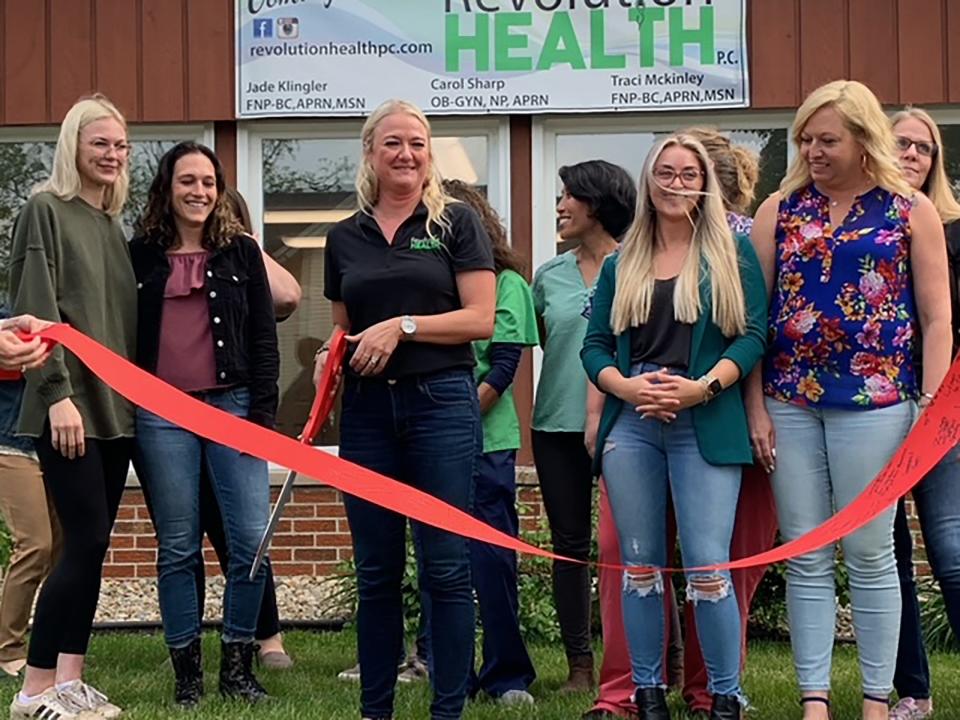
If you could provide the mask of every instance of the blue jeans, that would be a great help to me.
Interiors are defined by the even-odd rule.
[[[626,402],[605,443],[602,460],[603,474],[619,539],[623,565],[641,567],[664,567],[668,559],[666,522],[669,493],[673,500],[684,565],[690,568],[728,562],[742,470],[741,466],[717,466],[709,464],[700,453],[690,411],[680,411],[672,423],[642,417]],[[707,669],[709,692],[719,695],[740,695],[740,616],[729,571],[687,573],[687,597],[694,602],[698,631]],[[623,616],[630,651],[634,683],[640,688],[663,687],[664,608],[663,601],[664,583],[670,581],[657,570],[652,577],[623,573]],[[633,367],[632,375],[659,369],[655,365],[644,364]]]
[[[269,482],[267,462],[201,438],[138,407],[136,417],[137,465],[141,481],[150,494],[158,543],[158,593],[166,643],[171,648],[186,647],[200,634],[200,626],[196,575],[203,562],[201,548],[200,482],[201,466],[205,467],[223,518],[229,558],[223,604],[223,638],[229,642],[253,641],[264,585],[266,569],[263,565],[253,581],[247,577],[269,515]],[[245,386],[192,394],[208,404],[238,417],[246,417],[249,404],[249,392]]]
[[[341,427],[340,457],[410,485],[469,513],[472,506],[478,457],[483,445],[477,392],[470,371],[457,369],[392,381],[348,377],[345,382]],[[392,716],[398,657],[402,653],[403,627],[401,586],[405,563],[405,517],[365,501],[346,495],[345,504],[353,541],[359,599],[357,616],[358,652],[361,669],[361,712],[364,717],[388,719]],[[468,544],[465,538],[415,522],[411,523],[422,565],[422,590],[429,594],[434,697],[431,707],[431,718],[460,719],[466,695],[474,637],[474,610]]]
[[[910,430],[915,414],[915,403],[907,402],[879,409],[858,411],[827,408],[808,408],[767,398],[765,402],[776,432],[777,464],[771,479],[775,495],[781,535],[788,542],[817,527],[855,499],[887,463]],[[893,549],[894,505],[871,522],[842,539],[843,554],[848,573],[863,692],[873,696],[887,696],[892,688],[901,612],[901,599]],[[829,691],[836,615],[835,548],[830,546],[787,561],[787,601],[794,661],[801,691]]]
[[[955,636],[960,637],[960,446],[956,446],[944,457],[912,491],[926,551],[928,562],[943,594],[947,616]],[[902,499],[898,507],[895,527],[895,547],[902,598],[902,616],[894,686],[900,697],[929,698],[931,690],[929,667],[923,640],[912,562],[913,545]]]

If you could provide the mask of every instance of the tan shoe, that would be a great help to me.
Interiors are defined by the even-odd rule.
[[[106,695],[90,685],[78,679],[71,682],[58,689],[58,695],[78,707],[93,711],[96,715],[105,720],[114,720],[122,714],[122,709],[109,701]]]
[[[87,708],[81,708],[65,697],[61,697],[59,692],[54,688],[50,688],[26,703],[21,701],[19,692],[15,695],[10,707],[10,720],[102,720],[103,716]]]

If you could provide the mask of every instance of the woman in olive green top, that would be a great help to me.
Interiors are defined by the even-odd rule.
[[[26,372],[27,386],[19,423],[19,434],[34,437],[47,491],[52,498],[63,530],[63,551],[43,586],[37,604],[23,689],[11,704],[11,719],[35,717],[42,711],[58,720],[70,720],[89,710],[109,719],[121,713],[103,694],[81,681],[83,664],[98,598],[103,560],[126,479],[134,427],[133,406],[111,390],[72,355],[57,347],[44,367]],[[14,224],[10,276],[11,300],[15,312],[65,322],[127,359],[134,359],[137,291],[125,238],[117,219],[127,195],[129,146],[124,118],[106,98],[96,96],[75,103],[64,118],[55,152],[51,178],[40,186],[23,208]]]

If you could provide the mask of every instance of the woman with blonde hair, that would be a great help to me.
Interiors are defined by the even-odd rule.
[[[133,405],[115,393],[72,355],[57,347],[43,368],[26,372],[26,387],[19,422],[19,434],[34,437],[46,490],[52,499],[63,533],[63,551],[43,585],[37,603],[23,687],[11,704],[11,719],[46,717],[64,720],[80,717],[116,717],[121,710],[82,680],[82,670],[99,593],[102,565],[127,475],[134,432]],[[127,196],[129,145],[124,117],[105,97],[98,95],[79,101],[68,111],[61,126],[50,179],[36,188],[14,223],[11,257],[11,298],[14,311],[68,323],[124,358],[133,360],[136,341],[136,290],[127,243],[118,219]]]
[[[432,154],[430,126],[422,112],[410,103],[391,99],[376,109],[365,122],[361,137],[363,155],[357,178],[358,211],[329,230],[325,254],[325,295],[332,303],[334,324],[351,334],[342,401],[340,456],[429,493],[462,510],[470,510],[483,438],[478,397],[473,375],[474,357],[471,341],[491,337],[494,327],[495,289],[494,262],[489,240],[474,210],[444,194]],[[405,559],[405,518],[361,499],[344,497],[353,541],[359,599],[357,621],[362,717],[373,719],[392,718],[397,667],[403,640],[402,583]],[[422,590],[429,596],[431,608],[433,719],[461,718],[473,656],[474,614],[468,542],[463,538],[414,521],[415,546],[420,554]],[[318,353],[316,373],[326,362],[327,352]]]
[[[960,294],[957,289],[960,265],[960,205],[955,198],[945,169],[943,144],[939,128],[927,112],[919,108],[908,107],[891,118],[901,168],[908,183],[930,199],[944,227],[949,263],[949,282],[952,317],[952,355],[960,346]],[[912,491],[928,561],[943,594],[947,616],[955,635],[960,636],[960,489],[960,450],[954,448]],[[914,579],[912,535],[902,498],[898,505],[894,526],[894,542],[902,602],[902,614],[894,684],[899,700],[889,715],[896,720],[922,720],[932,714],[931,678],[920,622],[920,612]]]
[[[598,433],[594,467],[603,472],[626,570],[623,582],[623,615],[629,645],[639,714],[647,720],[669,719],[663,686],[664,577],[659,569],[667,564],[666,529],[667,499],[672,497],[685,566],[703,567],[728,561],[743,464],[752,461],[746,419],[738,383],[762,356],[767,302],[759,263],[748,240],[733,235],[726,221],[721,190],[704,145],[688,135],[677,134],[660,141],[648,155],[640,178],[636,216],[619,253],[607,259],[601,271],[581,357],[589,378],[607,395]],[[687,596],[695,605],[702,648],[707,662],[712,720],[739,718],[744,700],[740,684],[740,617],[729,571],[688,572]]]
[[[797,153],[778,192],[760,205],[752,235],[772,291],[769,350],[761,373],[748,386],[748,407],[757,457],[772,470],[781,536],[790,541],[815,528],[861,493],[901,444],[915,419],[918,397],[922,408],[929,401],[948,369],[950,358],[950,325],[945,245],[939,218],[931,201],[908,185],[898,165],[889,123],[873,93],[859,82],[835,81],[813,91],[798,110],[791,132]],[[862,678],[863,719],[887,718],[900,622],[900,595],[893,549],[893,508],[841,540],[848,574]],[[835,623],[834,547],[830,545],[787,562],[787,599],[794,659],[807,720],[829,716],[830,672]],[[922,385],[915,352],[918,335],[923,340]]]

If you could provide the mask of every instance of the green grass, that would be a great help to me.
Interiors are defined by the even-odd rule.
[[[167,654],[159,635],[101,634],[94,637],[89,657],[88,680],[125,708],[130,719],[187,718],[197,720],[220,718],[255,718],[263,720],[358,718],[358,685],[336,680],[336,673],[355,662],[355,636],[351,630],[339,633],[290,632],[285,639],[297,665],[292,671],[260,671],[260,679],[274,697],[268,702],[253,708],[221,700],[216,694],[216,675],[219,652],[217,636],[208,633],[204,639],[207,696],[198,711],[186,715],[172,706],[172,671],[166,660]],[[753,720],[789,720],[800,716],[788,645],[773,643],[752,644],[744,686],[756,710],[748,716]],[[504,709],[484,699],[469,704],[464,716],[465,720],[537,718],[563,720],[575,720],[590,706],[592,695],[561,697],[554,692],[565,677],[565,663],[558,647],[533,647],[532,652],[539,677],[532,689],[538,703],[535,708]],[[834,668],[834,711],[837,718],[859,718],[859,679],[854,648],[845,645],[836,649]],[[937,718],[960,718],[960,655],[932,655]],[[429,718],[429,691],[424,684],[398,687],[396,714],[398,720]],[[675,717],[681,718],[679,698],[674,696]],[[12,696],[13,684],[6,684]]]

